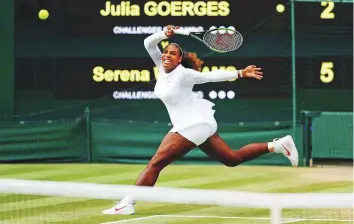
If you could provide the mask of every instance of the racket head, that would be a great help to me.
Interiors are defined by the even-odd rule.
[[[219,53],[225,53],[235,51],[241,47],[243,43],[243,35],[234,29],[226,28],[215,28],[217,29],[212,29],[207,31],[203,36],[203,42],[212,50]]]

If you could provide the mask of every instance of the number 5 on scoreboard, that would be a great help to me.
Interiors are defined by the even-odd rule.
[[[333,69],[334,65],[333,62],[322,62],[320,73],[320,80],[324,83],[329,83],[333,81],[334,77],[334,73]]]

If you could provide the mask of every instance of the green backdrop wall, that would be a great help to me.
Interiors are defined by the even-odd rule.
[[[14,54],[14,1],[10,0],[2,0],[0,3],[0,88],[1,92],[0,97],[0,116],[11,116],[14,112],[14,59],[15,61]]]
[[[82,116],[73,121],[48,121],[44,123],[26,123],[0,126],[0,162],[37,162],[103,162],[126,163],[147,163],[155,152],[165,134],[170,130],[171,126],[165,122],[101,119],[91,119],[91,114],[86,112],[86,116]],[[353,140],[352,113],[340,113],[323,113],[314,121],[312,129],[312,158],[353,159]],[[268,142],[288,134],[292,134],[291,122],[263,122],[229,123],[219,122],[218,128],[221,136],[232,148],[236,150],[244,145],[255,142]],[[249,164],[276,165],[288,165],[289,161],[281,155],[268,154],[248,163]],[[216,163],[212,159],[207,157],[203,152],[196,148],[185,156],[179,163]],[[303,164],[304,151],[303,144],[303,126],[298,126],[296,130],[296,144],[298,148],[300,159],[299,164]]]

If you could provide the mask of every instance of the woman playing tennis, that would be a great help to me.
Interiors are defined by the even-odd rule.
[[[154,89],[156,96],[163,101],[169,114],[173,127],[166,135],[162,141],[155,154],[139,177],[136,182],[136,186],[154,186],[160,173],[165,167],[183,156],[194,148],[198,147],[209,156],[223,164],[230,167],[234,167],[245,162],[256,158],[262,155],[270,152],[281,153],[288,158],[293,166],[298,166],[298,153],[292,137],[288,135],[282,138],[273,140],[272,142],[256,143],[246,145],[235,151],[231,149],[217,133],[217,123],[214,118],[214,111],[212,108],[214,104],[204,99],[200,99],[192,91],[194,85],[210,82],[218,82],[227,81],[236,78],[251,78],[259,80],[263,78],[261,68],[251,65],[242,70],[234,71],[216,71],[200,73],[203,62],[194,54],[184,52],[179,45],[172,43],[166,46],[161,53],[157,45],[162,40],[172,37],[178,27],[168,25],[166,31],[162,31],[154,34],[146,38],[144,44],[149,54],[159,70],[160,74]],[[134,205],[134,199],[128,196],[124,198],[112,208],[104,210],[102,214],[135,214]]]

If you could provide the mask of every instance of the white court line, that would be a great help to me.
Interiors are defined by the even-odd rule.
[[[132,219],[123,220],[111,222],[101,223],[102,224],[112,224],[123,223],[133,221],[148,219],[161,217],[182,218],[205,218],[226,219],[233,219],[254,220],[271,220],[271,218],[269,217],[249,217],[229,216],[212,216],[192,215],[151,215],[153,216],[149,216]],[[283,221],[283,223],[290,223],[304,221],[327,221],[346,222],[353,222],[354,220],[350,220],[332,219],[318,219],[294,218],[283,218],[283,220],[285,219],[288,221]]]
[[[299,219],[302,221],[328,221],[343,222],[354,222],[354,220],[349,220],[335,219]]]
[[[303,221],[302,219],[296,219],[296,220],[282,221],[282,224],[292,223],[296,222]]]
[[[132,221],[142,220],[149,219],[156,217],[158,217],[158,215],[151,215],[153,216],[148,216],[136,218],[123,220],[110,222],[100,223],[101,224],[113,224],[124,223]]]
[[[236,219],[255,220],[271,220],[271,218],[269,217],[246,217],[230,216],[232,217],[224,216],[210,216],[192,215],[156,215],[156,217],[167,217],[186,218],[207,218],[232,219]],[[282,218],[288,220],[288,222],[291,221],[329,221],[348,222],[353,222],[354,220],[350,220],[332,219],[315,219],[297,218],[292,218],[288,217],[290,218]]]
[[[272,218],[262,217],[247,217],[229,216],[210,216],[192,215],[156,215],[156,217],[167,217],[184,218],[207,218],[224,219],[238,219],[255,220],[269,220]]]

